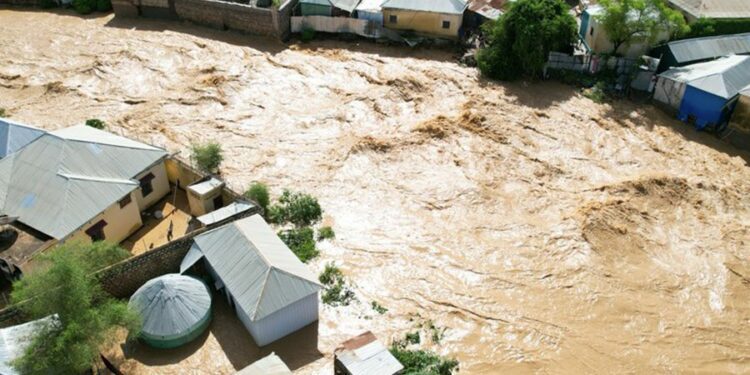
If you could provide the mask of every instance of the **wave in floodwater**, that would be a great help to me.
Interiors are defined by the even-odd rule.
[[[231,186],[240,191],[254,181],[265,181],[277,195],[286,187],[317,195],[337,239],[320,244],[322,255],[310,265],[317,272],[330,260],[338,263],[355,289],[359,301],[347,307],[322,307],[317,346],[323,357],[297,368],[297,373],[330,373],[333,348],[346,338],[371,328],[384,342],[421,328],[425,347],[459,359],[463,374],[491,374],[508,372],[583,373],[624,372],[708,372],[741,373],[750,371],[750,199],[750,173],[744,160],[711,136],[697,134],[649,106],[622,102],[600,105],[580,96],[574,89],[550,82],[499,84],[480,79],[475,70],[457,65],[449,52],[384,46],[364,41],[346,43],[329,41],[287,46],[272,41],[175,23],[150,20],[119,20],[109,16],[83,18],[70,14],[5,9],[0,10],[0,103],[15,119],[54,130],[93,117],[104,119],[114,131],[185,154],[193,142],[220,140],[226,155],[221,172]],[[174,366],[162,365],[142,372],[178,373]],[[381,316],[370,307],[373,300],[389,309]],[[433,341],[429,322],[443,334]]]

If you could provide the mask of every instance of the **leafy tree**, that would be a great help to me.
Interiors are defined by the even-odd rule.
[[[304,227],[281,231],[278,234],[279,237],[301,261],[305,263],[319,255],[319,252],[316,248],[313,234],[313,229],[309,227]]]
[[[686,21],[680,12],[669,7],[664,0],[602,0],[598,3],[602,6],[603,11],[601,15],[596,16],[613,45],[613,54],[617,54],[621,46],[637,42],[655,43],[660,36],[665,33],[671,38],[681,35],[689,31]]]
[[[485,31],[488,36],[488,45],[477,53],[478,67],[483,74],[489,77],[504,80],[511,80],[523,75],[534,78],[541,76],[550,51],[570,51],[576,40],[577,28],[575,19],[569,13],[569,7],[561,0],[520,0],[512,4],[508,12],[495,21],[485,25]]]
[[[750,32],[750,19],[717,19],[701,18],[690,25],[690,31],[686,34],[683,35],[679,38],[693,38],[711,36],[744,33]]]
[[[106,128],[106,123],[103,121],[99,119],[90,119],[86,120],[85,125],[86,125],[93,128],[102,130]]]
[[[22,356],[12,364],[20,373],[41,374],[54,373],[77,374],[85,372],[98,357],[100,348],[111,342],[115,330],[120,327],[128,329],[130,334],[137,334],[140,329],[140,317],[123,302],[114,299],[105,292],[94,275],[95,271],[128,257],[128,253],[116,245],[105,242],[98,242],[88,245],[78,243],[64,244],[40,258],[44,268],[14,283],[11,297],[14,304],[29,318],[37,319],[54,314],[58,314],[59,324],[46,326],[32,338],[29,346]]]
[[[112,9],[111,0],[97,0],[97,11],[102,12],[106,12],[111,10]]]
[[[280,224],[290,222],[298,226],[303,226],[310,225],[319,221],[322,217],[322,210],[316,198],[308,194],[284,190],[277,204],[271,207],[268,215],[271,222]]]
[[[208,173],[215,172],[223,160],[222,149],[218,143],[214,142],[209,142],[202,145],[197,144],[192,146],[192,157],[195,161],[199,169]]]
[[[91,13],[96,9],[97,5],[97,0],[73,0],[72,4],[75,11],[81,14],[87,14]]]
[[[258,182],[253,184],[244,194],[246,198],[251,200],[259,205],[262,209],[265,215],[269,214],[268,213],[268,206],[270,201],[268,189],[266,185],[262,183]]]

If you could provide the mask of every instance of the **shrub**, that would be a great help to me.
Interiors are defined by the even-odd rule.
[[[584,90],[583,95],[588,98],[597,103],[602,103],[607,100],[606,87],[606,83],[603,81],[598,81],[592,88]]]
[[[305,263],[319,255],[319,253],[315,246],[312,227],[305,227],[299,228],[281,231],[277,234],[283,242],[293,251],[301,261]]]
[[[102,130],[106,128],[106,123],[103,121],[99,119],[87,119],[84,125],[94,128]]]
[[[112,8],[111,0],[97,0],[96,7],[98,12],[107,12],[111,10]]]
[[[219,166],[223,160],[222,149],[218,143],[214,142],[209,142],[202,145],[192,145],[192,157],[195,161],[199,169],[208,173],[212,173],[218,170]]]
[[[533,78],[541,77],[545,65],[550,51],[571,52],[577,37],[577,27],[575,19],[570,15],[568,6],[561,0],[520,0],[512,3],[509,11],[504,14],[496,21],[488,22],[483,28],[488,37],[488,45],[477,53],[477,63],[480,70],[484,75],[494,79],[509,80],[516,79],[520,76],[527,76]]]
[[[323,271],[319,276],[319,281],[324,285],[325,289],[323,294],[321,297],[323,303],[333,306],[343,305],[344,306],[348,305],[354,298],[354,292],[346,285],[343,274],[333,263],[327,263]]]
[[[5,109],[4,108],[0,108],[0,117],[7,117],[7,114]]]
[[[421,340],[420,337],[420,333],[417,331],[413,332],[410,332],[405,335],[404,342],[407,344],[420,344]]]
[[[445,359],[434,353],[423,350],[408,350],[398,345],[393,345],[390,349],[391,354],[404,366],[403,374],[436,375],[452,375],[458,368],[459,362],[453,359]]]
[[[298,226],[303,226],[310,225],[320,220],[322,216],[322,210],[316,198],[304,193],[298,193],[285,190],[279,200],[278,204],[271,207],[269,211],[269,221],[280,224],[290,222]]]
[[[301,36],[300,37],[303,42],[308,42],[314,39],[316,33],[314,29],[310,28],[303,28],[301,32]]]
[[[264,215],[268,216],[268,206],[270,201],[268,189],[266,185],[262,183],[258,182],[251,185],[249,189],[244,193],[244,197],[254,202],[260,206],[263,211]]]
[[[327,239],[331,239],[335,238],[335,233],[333,229],[329,226],[324,226],[326,227],[321,227],[318,231],[318,241],[321,241]]]
[[[72,4],[75,11],[81,14],[87,14],[91,13],[96,9],[97,5],[97,0],[73,0]]]
[[[389,310],[377,302],[376,301],[372,301],[371,304],[372,309],[378,313],[379,314],[384,314]]]

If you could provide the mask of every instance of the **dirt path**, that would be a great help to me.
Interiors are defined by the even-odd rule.
[[[322,245],[322,257],[312,265],[316,270],[335,259],[355,285],[360,302],[350,307],[322,310],[318,348],[325,357],[296,370],[300,373],[330,373],[330,354],[339,341],[370,328],[385,340],[400,336],[425,319],[447,329],[439,346],[424,337],[428,347],[460,359],[463,374],[493,374],[508,371],[559,373],[650,372],[749,372],[750,368],[750,172],[744,160],[711,137],[695,133],[655,109],[626,103],[599,105],[579,96],[573,89],[552,83],[499,85],[478,79],[475,70],[459,66],[444,52],[325,42],[289,47],[264,40],[173,23],[143,20],[121,21],[108,16],[83,19],[74,15],[0,9],[0,104],[16,119],[54,130],[95,116],[113,125],[115,131],[184,153],[192,142],[219,140],[227,153],[222,172],[233,187],[241,191],[253,181],[267,182],[277,195],[284,186],[318,195],[338,238]],[[372,300],[390,309],[382,317],[369,308]]]

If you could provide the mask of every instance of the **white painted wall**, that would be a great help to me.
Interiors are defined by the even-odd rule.
[[[140,211],[144,211],[164,197],[170,191],[169,180],[168,181],[164,160],[160,160],[159,162],[147,170],[141,173],[134,178],[137,182],[141,178],[149,173],[154,174],[154,179],[152,180],[153,190],[148,196],[144,198],[140,189],[136,189],[135,196]]]
[[[250,322],[246,315],[243,318],[244,313],[238,315],[250,332],[254,340],[258,346],[265,346],[294,332],[318,320],[318,293],[314,293],[256,322]]]
[[[130,193],[131,198],[131,202],[121,209],[118,201],[116,202],[94,218],[85,224],[77,231],[67,237],[64,241],[79,241],[85,243],[91,243],[91,240],[85,231],[101,220],[105,220],[107,224],[103,229],[106,241],[119,244],[142,226],[142,222],[139,208],[134,197],[137,193],[137,190]]]

